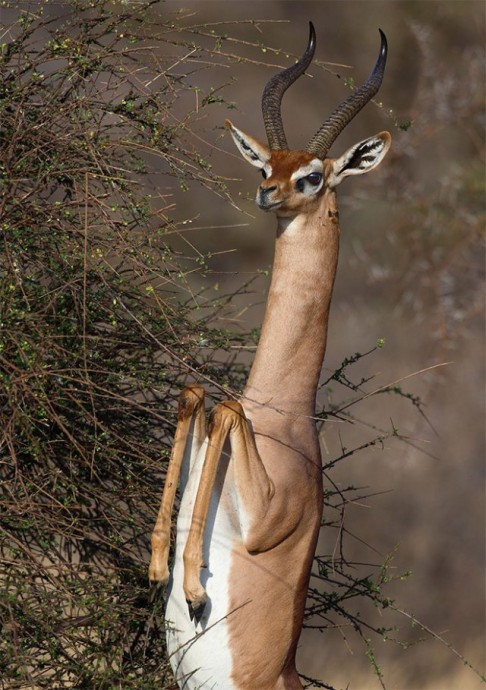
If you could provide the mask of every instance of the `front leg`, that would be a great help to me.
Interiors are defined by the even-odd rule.
[[[229,434],[231,449],[231,461],[234,470],[235,484],[243,533],[243,540],[249,550],[255,550],[256,545],[252,537],[253,527],[261,524],[269,510],[274,493],[274,486],[267,473],[256,448],[255,441],[242,407],[239,403],[230,401],[216,405],[210,417],[208,435],[208,444],[194,506],[191,523],[184,552],[184,592],[190,609],[191,617],[199,619],[207,599],[206,593],[200,581],[200,571],[203,566],[203,539],[213,489],[224,444]]]
[[[169,463],[160,506],[155,526],[151,537],[152,553],[149,569],[149,581],[166,584],[169,577],[168,560],[169,552],[171,519],[175,494],[178,484],[185,453],[190,451],[192,456],[196,454],[204,440],[205,432],[204,399],[204,389],[198,386],[191,386],[184,389],[179,396],[178,415],[178,421],[171,455]],[[189,439],[192,422],[194,423],[193,432],[193,437]]]

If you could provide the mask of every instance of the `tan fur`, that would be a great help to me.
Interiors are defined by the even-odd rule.
[[[219,525],[228,525],[225,539],[232,543],[228,586],[229,604],[225,613],[232,667],[231,682],[237,690],[297,690],[302,688],[295,666],[295,654],[302,626],[308,582],[322,515],[321,458],[315,423],[315,398],[326,346],[329,312],[339,253],[339,222],[334,188],[345,175],[368,171],[342,172],[333,160],[318,161],[306,151],[274,151],[228,124],[241,153],[252,164],[272,172],[260,185],[259,193],[271,198],[278,221],[272,279],[258,348],[240,404],[233,401],[217,405],[210,418],[207,447],[184,552],[184,592],[196,620],[206,605],[206,594],[200,580],[203,558],[204,539],[211,498],[217,495],[224,520]],[[153,539],[151,579],[166,577],[170,512],[174,495],[172,489],[164,493]],[[191,423],[201,434],[201,393],[192,390],[182,396],[192,402],[179,419],[174,450],[169,466],[167,481],[174,482]],[[323,171],[323,186],[303,193],[297,185],[301,167],[306,175],[312,160]],[[390,143],[384,134],[372,140],[382,159]],[[230,460],[221,462],[224,447],[229,443]],[[215,679],[215,687],[225,690],[224,680]],[[213,575],[217,562],[208,566]]]
[[[169,554],[171,517],[175,495],[180,475],[184,452],[186,447],[191,424],[194,419],[194,429],[195,453],[200,446],[205,435],[204,398],[204,389],[198,386],[191,386],[183,390],[179,397],[178,422],[162,496],[161,503],[151,539],[152,547],[152,556],[149,569],[149,578],[151,582],[167,583],[169,577],[168,560]]]

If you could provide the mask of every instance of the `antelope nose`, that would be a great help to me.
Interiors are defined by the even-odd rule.
[[[256,202],[260,209],[267,211],[281,205],[281,200],[278,199],[279,193],[279,184],[273,185],[259,185],[256,197]]]
[[[273,185],[271,186],[260,186],[260,194],[264,197],[272,192],[276,191],[278,187],[276,186],[278,185]]]

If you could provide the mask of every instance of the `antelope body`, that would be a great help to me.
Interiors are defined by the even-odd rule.
[[[279,110],[284,91],[308,68],[315,50],[315,33],[311,23],[307,49],[298,63],[274,76],[265,87],[262,104],[268,145],[254,139],[227,121],[227,126],[244,159],[261,170],[264,178],[258,189],[256,203],[262,210],[276,213],[277,231],[272,279],[259,344],[242,399],[218,404],[212,411],[206,428],[203,388],[194,385],[184,389],[180,397],[177,430],[158,517],[152,537],[152,557],[149,572],[150,581],[169,584],[166,617],[168,652],[179,688],[186,690],[294,690],[302,688],[295,666],[295,654],[301,630],[308,583],[322,515],[321,457],[314,418],[316,391],[325,351],[330,303],[338,259],[339,227],[335,188],[346,176],[368,172],[379,164],[390,147],[390,135],[385,131],[352,147],[338,159],[326,158],[328,150],[342,129],[377,92],[383,78],[387,49],[384,33],[377,62],[367,81],[350,95],[325,122],[304,151],[289,151]],[[169,580],[168,560],[171,514],[178,480],[181,492],[174,568]]]

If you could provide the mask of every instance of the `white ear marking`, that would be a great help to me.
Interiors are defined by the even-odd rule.
[[[332,162],[332,172],[328,180],[328,187],[336,187],[346,177],[350,175],[358,175],[368,172],[378,166],[381,162],[390,148],[391,142],[391,135],[387,132],[380,132],[380,133],[358,143],[349,149],[339,158]]]
[[[237,147],[244,159],[252,165],[260,169],[264,167],[266,162],[270,159],[271,155],[270,149],[264,144],[249,135],[246,134],[237,128],[228,120],[224,121],[228,128]]]

